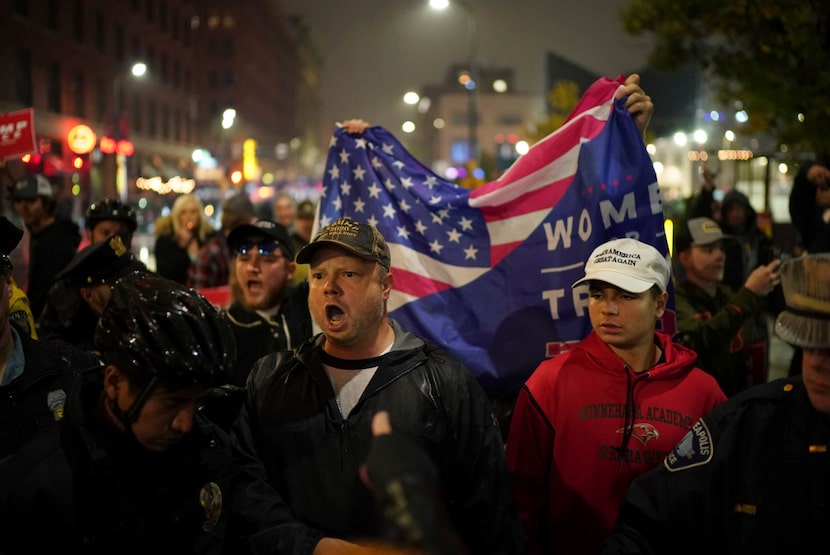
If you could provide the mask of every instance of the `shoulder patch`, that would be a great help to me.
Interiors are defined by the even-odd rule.
[[[714,445],[711,434],[703,419],[699,419],[692,428],[666,457],[663,464],[671,472],[683,470],[707,464],[712,458],[714,451]]]

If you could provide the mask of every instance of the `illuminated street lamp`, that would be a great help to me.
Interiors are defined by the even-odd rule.
[[[128,182],[126,158],[134,153],[134,146],[127,140],[125,126],[123,122],[124,100],[124,75],[117,71],[113,78],[113,111],[114,115],[110,131],[111,136],[101,137],[101,151],[107,153],[115,154],[115,180],[116,190],[121,201],[126,203],[128,199]],[[147,72],[147,65],[142,62],[136,62],[130,67],[129,74],[132,78],[143,78]]]
[[[469,156],[471,160],[478,161],[479,155],[478,135],[477,131],[478,125],[478,98],[480,82],[477,56],[478,34],[476,14],[471,4],[462,0],[455,0],[454,4],[463,8],[468,13],[469,45],[469,74],[460,76],[459,81],[468,91],[468,132]],[[445,10],[453,3],[449,0],[429,0],[430,7],[436,10]]]

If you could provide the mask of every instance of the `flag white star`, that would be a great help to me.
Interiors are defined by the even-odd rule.
[[[431,251],[437,253],[435,254],[440,254],[443,247],[436,239],[429,244],[430,245],[430,249]]]
[[[371,158],[371,163],[374,168],[377,169],[381,168],[383,165],[379,158],[375,156]]]
[[[393,145],[385,143],[382,146],[382,150],[387,154],[392,155],[394,149]]]
[[[404,177],[402,178],[401,179],[401,183],[403,187],[407,189],[413,187],[412,177]]]
[[[434,205],[440,203],[441,201],[442,200],[440,196],[436,196],[434,195],[428,200],[429,204]]]
[[[449,242],[459,243],[461,233],[454,229],[451,229],[451,230],[447,232]]]
[[[365,203],[362,199],[358,198],[353,204],[355,212],[359,212],[361,213],[364,211]]]
[[[395,208],[391,203],[383,206],[384,217],[392,219],[394,219],[395,215]]]
[[[432,222],[440,225],[442,223],[442,219],[440,214],[438,213],[431,213]]]
[[[332,166],[329,170],[328,172],[332,180],[333,179],[338,179],[339,177],[339,168],[336,166]]]
[[[338,196],[332,203],[335,208],[338,212],[342,209],[342,199]]]
[[[390,179],[392,178],[387,178],[384,183],[385,186],[387,190],[391,191],[395,188],[394,182]]]
[[[407,213],[411,210],[411,207],[408,202],[404,199],[402,199],[400,203],[400,208],[402,212]]]
[[[373,213],[367,220],[368,224],[374,227],[377,227],[378,221],[374,215]]]
[[[405,226],[398,226],[397,229],[397,235],[404,238],[408,240],[409,238],[409,232],[410,231],[406,230]]]
[[[355,144],[356,148],[361,148],[365,149],[366,147],[366,139],[362,138],[359,138],[355,140]]]
[[[437,185],[437,178],[434,176],[429,175],[426,179],[425,179],[423,184],[428,187],[431,188],[436,185]]]
[[[462,217],[460,221],[460,226],[463,231],[467,231],[472,230],[472,225],[473,221],[465,217]]]
[[[354,177],[358,180],[363,180],[366,170],[360,166],[358,166],[353,169],[353,173]]]
[[[350,155],[346,149],[342,149],[339,155],[341,163],[344,164],[348,162]]]
[[[352,186],[347,182],[343,182],[340,186],[341,194],[343,196],[347,196],[351,193],[350,192]]]
[[[418,233],[423,236],[425,236],[424,235],[428,228],[423,224],[421,220],[418,220],[415,224],[415,228]]]
[[[471,259],[475,260],[478,250],[474,246],[470,245],[467,249],[464,250],[465,254],[465,260],[467,259]]]
[[[379,194],[381,190],[377,183],[373,182],[369,188],[368,189],[369,197],[372,198],[379,198]]]

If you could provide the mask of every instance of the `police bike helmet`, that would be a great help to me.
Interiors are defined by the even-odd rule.
[[[196,291],[176,282],[151,273],[137,272],[121,278],[112,286],[112,296],[96,327],[94,344],[104,361],[141,375],[146,383],[130,409],[121,416],[126,425],[134,422],[144,402],[158,383],[174,388],[192,385],[217,387],[230,383],[236,354],[235,339],[227,316]]]
[[[118,199],[111,199],[107,198],[89,205],[85,215],[85,225],[87,229],[92,230],[100,221],[113,220],[123,222],[128,226],[130,233],[134,233],[137,227],[137,218],[134,208],[123,203]]]

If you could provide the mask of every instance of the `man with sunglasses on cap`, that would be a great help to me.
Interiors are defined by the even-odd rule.
[[[320,533],[353,541],[379,539],[387,529],[369,490],[360,480],[360,467],[367,457],[372,439],[372,421],[376,411],[385,410],[396,433],[410,435],[423,447],[438,470],[438,481],[454,529],[471,553],[514,554],[523,552],[520,524],[509,489],[502,437],[487,396],[468,370],[446,350],[402,329],[386,312],[394,278],[389,247],[381,234],[372,226],[342,217],[322,229],[297,255],[297,262],[309,264],[309,306],[313,319],[322,331],[293,351],[274,353],[258,360],[248,379],[246,400],[233,429],[244,448],[257,454],[271,483],[291,507],[296,520],[290,534],[283,537],[286,546],[312,545]]]
[[[227,241],[233,257],[231,270],[232,274],[233,302],[227,310],[239,348],[232,383],[240,386],[244,385],[248,374],[255,361],[266,354],[284,350],[293,350],[312,335],[312,324],[307,302],[308,284],[304,282],[296,285],[292,284],[295,269],[294,254],[294,244],[285,228],[279,223],[268,220],[260,220],[254,223],[238,225],[230,231]]]
[[[775,332],[782,340],[804,349],[802,375],[774,380],[739,393],[703,416],[654,471],[633,481],[614,528],[601,551],[604,555],[659,553],[684,554],[715,553],[820,553],[827,542],[827,524],[830,520],[830,286],[830,254],[816,254],[788,260],[779,269],[787,308],[776,317]]]
[[[667,306],[670,263],[655,247],[631,238],[613,239],[597,247],[586,261],[585,275],[574,283],[575,295],[587,300],[587,312],[594,330],[570,351],[541,363],[519,391],[506,446],[512,486],[525,526],[530,553],[594,553],[611,528],[631,480],[657,465],[700,417],[726,398],[713,378],[695,366],[696,353],[673,342],[670,336],[655,329]]]

